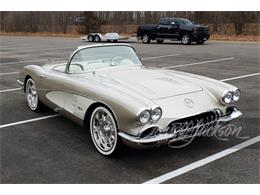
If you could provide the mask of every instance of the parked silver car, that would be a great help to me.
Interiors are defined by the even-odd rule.
[[[78,47],[73,53],[66,64],[52,64],[40,66],[36,65],[25,66],[21,72],[18,81],[23,87],[29,107],[33,111],[38,111],[43,104],[62,114],[84,126],[89,130],[95,147],[103,155],[111,155],[119,151],[123,143],[134,146],[143,147],[151,146],[172,141],[186,139],[200,134],[223,125],[235,118],[239,117],[242,113],[236,109],[234,105],[240,98],[240,90],[233,86],[213,79],[178,71],[145,67],[132,46],[125,44],[98,44],[89,46]]]

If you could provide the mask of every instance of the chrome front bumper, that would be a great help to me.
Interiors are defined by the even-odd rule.
[[[126,141],[137,144],[154,144],[162,142],[176,141],[184,139],[191,137],[197,136],[197,134],[190,136],[185,136],[185,138],[176,138],[175,139],[176,135],[175,133],[168,134],[170,133],[162,133],[158,134],[155,136],[146,138],[142,138],[135,136],[130,135],[121,131],[117,134]],[[241,112],[235,108],[231,108],[233,109],[229,114],[222,116],[219,117],[217,121],[217,124],[215,128],[220,127],[226,124],[232,120],[237,118],[241,116],[242,114],[242,112]]]

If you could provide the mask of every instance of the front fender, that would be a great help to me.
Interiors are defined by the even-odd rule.
[[[224,94],[228,91],[234,91],[238,88],[234,86],[227,83],[206,77],[189,73],[179,71],[175,71],[171,70],[172,71],[167,70],[168,74],[170,72],[176,76],[178,76],[182,78],[198,85],[201,87],[218,102],[220,103],[218,104],[222,104],[221,100]]]

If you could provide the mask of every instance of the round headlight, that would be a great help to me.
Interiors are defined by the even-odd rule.
[[[233,99],[232,94],[230,91],[228,92],[224,95],[223,100],[226,104],[230,104],[232,101],[232,97]]]
[[[232,97],[233,101],[237,102],[235,101],[239,101],[241,94],[240,90],[238,89],[234,91],[233,94],[233,99]]]
[[[149,110],[145,110],[141,112],[137,117],[138,122],[144,125],[145,124],[149,122],[151,117],[151,114]]]
[[[151,111],[151,117],[152,121],[157,121],[161,118],[162,114],[162,111],[160,107],[158,107],[154,109]]]

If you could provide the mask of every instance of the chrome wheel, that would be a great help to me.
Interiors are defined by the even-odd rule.
[[[142,42],[145,43],[150,43],[150,39],[149,35],[145,34],[142,38]]]
[[[35,84],[33,80],[31,78],[27,80],[26,85],[26,94],[28,106],[29,106],[31,110],[35,111],[37,109],[38,105],[38,97]]]
[[[108,155],[112,154],[116,147],[117,143],[117,127],[114,118],[108,109],[105,108],[100,106],[95,109],[92,113],[90,122],[90,126],[91,136],[94,144],[98,151],[104,155]]]
[[[190,43],[190,36],[188,34],[184,34],[186,35],[183,35],[181,40],[182,44],[186,45]]]

